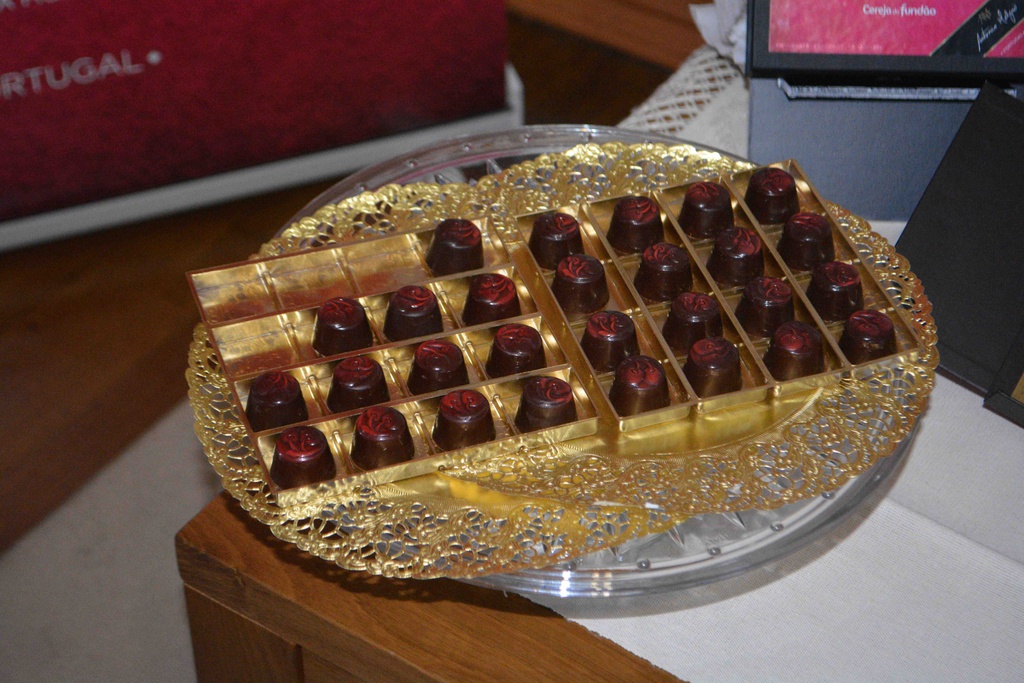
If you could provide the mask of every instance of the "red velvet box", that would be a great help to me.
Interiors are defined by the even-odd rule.
[[[0,221],[289,158],[496,110],[505,106],[506,27],[501,0],[449,0],[440,4],[405,0],[354,2],[239,0],[148,1],[0,0],[0,29],[4,37],[0,63]]]

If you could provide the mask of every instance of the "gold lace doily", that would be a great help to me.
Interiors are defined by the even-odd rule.
[[[908,435],[924,407],[934,382],[936,332],[929,303],[906,261],[863,220],[832,204],[828,207],[926,345],[924,352],[861,378],[843,377],[813,392],[795,395],[624,435],[603,428],[594,436],[552,446],[519,449],[403,482],[335,491],[289,507],[276,501],[232,400],[230,387],[204,326],[196,327],[187,375],[197,434],[225,489],[278,537],[341,567],[392,577],[463,578],[546,566],[667,529],[693,515],[772,508],[835,490],[885,457]],[[446,217],[485,218],[504,235],[513,236],[516,216],[580,202],[645,191],[750,168],[751,164],[686,145],[608,143],[581,145],[559,154],[546,154],[475,183],[392,185],[329,205],[290,226],[260,250],[261,257],[375,235],[427,227]]]

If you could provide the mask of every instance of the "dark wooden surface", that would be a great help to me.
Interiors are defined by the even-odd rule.
[[[613,643],[521,597],[449,580],[420,581],[387,579],[339,569],[273,537],[265,526],[251,519],[227,494],[219,495],[176,536],[179,570],[185,585],[198,676],[201,681],[243,680],[248,681],[678,681],[675,677]]]
[[[0,518],[0,550],[8,547],[186,395],[184,376],[187,348],[198,317],[185,277],[186,271],[225,264],[248,257],[297,211],[336,179],[11,252],[0,255],[0,373],[5,389],[0,395],[0,432],[6,439],[0,454],[0,498],[6,508]],[[510,58],[524,80],[527,123],[571,123],[616,124],[670,75],[670,71],[543,25],[510,16]]]
[[[703,41],[690,15],[689,6],[712,0],[696,0],[692,3],[675,0],[589,0],[582,2],[575,0],[507,0],[507,6],[519,14],[617,49],[623,52],[672,69],[677,68],[693,50],[701,45]]]

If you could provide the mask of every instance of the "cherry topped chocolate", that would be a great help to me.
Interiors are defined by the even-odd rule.
[[[574,422],[577,418],[577,411],[571,385],[567,382],[558,378],[543,376],[529,378],[524,385],[514,423],[519,432],[528,432]]]
[[[581,342],[581,347],[596,372],[612,371],[628,356],[637,355],[640,351],[635,326],[632,319],[624,313],[617,311],[597,311],[588,319]]]
[[[773,333],[769,347],[764,359],[765,365],[771,374],[778,380],[788,380],[824,372],[824,355],[821,335],[815,327],[800,321],[792,321],[782,325]]]
[[[427,265],[435,276],[439,276],[479,269],[483,267],[484,262],[482,238],[480,230],[472,221],[462,219],[446,219],[437,224],[426,258]]]
[[[377,361],[367,356],[355,356],[341,359],[332,372],[332,381],[327,400],[327,407],[334,413],[345,412],[389,401],[390,395],[382,368]]]
[[[730,192],[720,184],[706,181],[693,184],[687,189],[679,217],[680,225],[687,234],[695,238],[713,238],[722,230],[735,224]]]
[[[584,253],[580,224],[576,218],[568,214],[559,212],[543,213],[534,220],[528,246],[541,268],[550,270],[556,268],[561,259],[572,254]]]
[[[725,286],[744,286],[753,278],[764,275],[765,270],[762,241],[754,230],[738,226],[733,226],[718,233],[707,266],[712,276],[718,284]]]
[[[824,321],[829,322],[844,320],[854,312],[863,308],[863,290],[860,276],[857,267],[851,264],[837,261],[831,261],[814,267],[806,295]]]
[[[840,349],[850,362],[856,364],[868,362],[897,352],[897,343],[894,326],[891,319],[883,312],[872,310],[859,310],[850,315],[846,321],[839,342]]]
[[[473,325],[500,320],[521,315],[521,308],[515,283],[508,277],[499,273],[488,273],[474,276],[471,280],[469,289],[462,314],[464,324]]]
[[[775,278],[762,276],[753,279],[746,286],[736,310],[736,315],[743,328],[753,337],[769,337],[778,326],[795,318],[792,289],[785,281]]]
[[[372,334],[364,308],[358,301],[343,296],[326,301],[317,312],[315,330],[312,345],[315,351],[322,356],[328,356],[370,347],[374,342]]]
[[[317,483],[334,478],[336,474],[336,467],[325,436],[321,431],[309,426],[297,426],[285,430],[277,437],[270,472],[271,479],[281,488],[290,488]]]
[[[750,178],[744,199],[756,219],[762,223],[781,223],[800,210],[795,178],[785,170],[773,167],[757,170]]]
[[[467,447],[492,440],[497,436],[488,400],[480,392],[473,390],[457,390],[444,395],[440,401],[432,433],[433,440],[442,450],[451,450]]]
[[[609,399],[618,414],[622,416],[630,416],[668,406],[671,401],[665,371],[657,360],[648,356],[638,355],[625,359],[616,367],[614,379],[609,392]]]
[[[404,415],[393,407],[373,406],[363,411],[356,419],[350,456],[353,463],[362,470],[371,470],[411,460],[415,455],[415,446]]]
[[[662,330],[663,336],[672,349],[678,353],[687,354],[694,343],[700,339],[722,335],[723,327],[720,308],[716,299],[708,294],[693,292],[685,292],[674,299]]]
[[[648,247],[662,240],[664,235],[662,219],[658,205],[650,197],[640,196],[629,196],[618,200],[614,207],[607,235],[608,242],[620,252],[631,253],[641,253]]]
[[[698,396],[705,398],[735,391],[742,389],[742,373],[739,352],[735,344],[721,337],[708,337],[695,342],[689,352],[683,368],[684,373]]]
[[[443,330],[443,322],[436,296],[429,288],[416,285],[409,285],[401,288],[391,295],[385,319],[384,334],[391,342],[439,333]]]
[[[669,301],[692,286],[692,274],[689,255],[685,248],[669,243],[659,242],[644,250],[638,271],[634,279],[634,284],[638,292],[647,299],[653,301]]]
[[[782,235],[778,243],[777,248],[781,257],[791,269],[802,271],[810,270],[819,264],[836,259],[831,227],[826,217],[815,213],[803,212],[792,215],[784,225]]]
[[[492,378],[501,377],[539,369],[545,366],[544,350],[540,333],[532,326],[516,323],[512,323],[502,326],[496,331],[485,367],[488,376]]]
[[[245,412],[252,430],[256,432],[308,420],[308,410],[297,379],[289,373],[277,371],[271,371],[262,374],[255,379],[250,386]]]
[[[411,370],[407,380],[408,390],[414,394],[422,394],[451,388],[469,383],[467,368],[462,352],[455,344],[446,340],[432,340],[420,344],[415,351]]]
[[[593,312],[601,308],[609,300],[609,292],[604,268],[598,259],[586,254],[578,254],[563,258],[557,266],[552,286],[552,292],[562,309],[568,314],[580,314]]]

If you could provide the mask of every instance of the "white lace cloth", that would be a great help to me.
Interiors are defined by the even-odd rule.
[[[534,599],[684,679],[696,683],[719,681],[1024,681],[1024,514],[1017,500],[1024,485],[1024,429],[982,408],[981,397],[940,376],[903,470],[885,499],[872,510],[859,510],[834,533],[788,558],[779,569],[760,570],[704,588],[634,599],[596,600]],[[703,48],[621,124],[625,127],[654,130],[741,155],[746,151],[746,102],[743,80],[733,65]],[[873,227],[894,242],[904,225],[878,222]]]
[[[620,127],[666,134],[743,157],[747,155],[749,95],[741,72],[733,63],[720,57],[712,48],[705,46],[695,51],[685,63],[642,104],[620,123]]]

